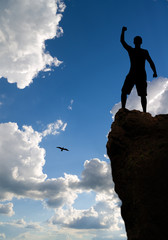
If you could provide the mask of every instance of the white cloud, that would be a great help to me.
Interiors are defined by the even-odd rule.
[[[62,131],[66,131],[65,130],[67,126],[67,123],[63,124],[63,125],[61,129]]]
[[[37,199],[43,199],[43,190],[45,193],[46,190],[44,185],[46,184],[46,187],[51,184],[49,179],[46,180],[47,175],[43,173],[43,167],[45,163],[45,150],[38,145],[42,140],[42,138],[48,134],[55,134],[55,131],[59,132],[64,123],[59,121],[60,124],[54,124],[54,127],[50,129],[50,131],[40,133],[36,131],[30,126],[25,126],[20,130],[16,123],[0,123],[0,150],[1,154],[0,163],[0,201],[10,200],[14,197],[31,197]],[[59,187],[59,182],[62,180],[52,180],[52,185],[55,189]],[[39,185],[45,182],[43,186]]]
[[[43,167],[45,163],[45,150],[38,145],[46,134],[37,132],[30,126],[25,126],[20,130],[16,123],[6,123],[4,124],[0,124],[0,150],[1,154],[0,165],[0,198],[2,201],[7,200],[12,200],[13,197],[20,198],[27,198],[38,199],[44,201],[46,206],[51,208],[55,208],[55,216],[50,221],[50,223],[61,225],[68,228],[83,229],[93,228],[102,229],[110,228],[112,225],[116,230],[119,223],[118,202],[119,201],[115,194],[113,187],[110,166],[107,162],[96,159],[86,160],[84,164],[84,169],[81,175],[81,180],[78,176],[69,174],[64,174],[64,177],[48,179],[46,174],[43,171]],[[77,210],[73,206],[80,193],[91,191],[96,192],[96,204],[88,209]],[[8,210],[8,214],[13,212],[12,211],[13,204],[9,203],[6,207],[6,215]],[[19,226],[25,226],[25,222],[23,220],[16,223]],[[65,123],[58,124],[57,131],[61,131],[62,125]],[[30,224],[25,228],[34,228],[37,226]],[[52,130],[46,133],[48,134],[52,134]]]
[[[48,125],[46,130],[42,132],[37,132],[30,126],[24,126],[21,130],[16,123],[8,123],[0,124],[0,150],[1,154],[0,163],[0,201],[11,200],[14,198],[29,198],[43,201],[45,207],[55,209],[55,214],[48,222],[50,226],[61,226],[62,228],[87,231],[89,229],[95,229],[99,230],[108,229],[113,232],[116,231],[123,232],[123,224],[120,217],[120,202],[114,191],[112,180],[110,164],[97,158],[85,161],[83,170],[80,176],[65,173],[63,177],[55,178],[47,178],[47,175],[42,171],[45,163],[45,150],[39,146],[43,138],[49,134],[57,133],[63,130],[64,123],[61,121],[56,121],[56,123]],[[93,190],[95,194],[95,204],[87,209],[76,209],[75,204],[79,194],[84,192],[89,194]],[[24,228],[24,231],[34,230],[39,229],[39,225],[34,223],[27,223],[22,219],[11,223],[13,227]],[[6,214],[12,215],[13,207],[13,203],[9,203],[6,206]]]
[[[89,189],[93,190],[97,192],[104,192],[111,193],[113,186],[111,173],[111,169],[110,165],[107,162],[103,161],[98,160],[100,159],[95,158],[90,161],[86,160],[84,164],[84,170],[82,173],[80,185],[81,187],[82,188],[86,190]]]
[[[73,201],[65,208],[59,208],[55,210],[55,215],[49,220],[50,224],[59,225],[67,228],[82,229],[112,229],[112,231],[121,231],[123,228],[123,223],[120,216],[120,212],[119,205],[120,207],[120,202],[116,194],[115,194],[112,182],[111,169],[110,165],[104,161],[100,161],[99,159],[91,159],[90,161],[86,160],[84,164],[84,169],[81,175],[81,179],[74,175],[74,181],[69,181],[68,179],[69,184],[70,192],[74,191],[76,194]],[[88,209],[74,209],[73,204],[77,198],[77,194],[85,191],[94,191],[96,194],[95,200],[96,204]]]
[[[5,239],[6,237],[4,233],[0,233],[0,239]]]
[[[20,219],[16,221],[13,223],[20,226],[25,226],[26,224],[26,223],[24,219]]]
[[[13,207],[13,203],[9,203],[5,204],[0,204],[0,216],[1,214],[10,216],[14,215]]]
[[[70,102],[69,106],[68,107],[69,110],[72,110],[72,106],[74,102],[73,98]]]
[[[111,195],[103,194],[100,193],[96,194],[96,204],[88,209],[84,210],[78,210],[72,207],[71,207],[67,209],[60,208],[56,210],[55,209],[55,214],[49,221],[51,225],[51,223],[55,225],[59,224],[63,226],[64,227],[78,229],[110,229],[112,232],[117,231],[123,231],[123,222],[121,219],[119,205],[119,201],[115,194],[113,189],[113,193]]]
[[[11,240],[17,239],[15,240],[22,239],[32,239],[30,240],[37,239],[47,239],[46,235],[45,238],[39,237],[38,236],[47,232],[47,229],[44,228],[44,224],[40,224],[39,222],[27,222],[23,219],[18,219],[20,220],[11,220],[7,222],[0,222],[0,229],[4,229],[4,236],[8,239],[13,239]],[[14,236],[12,238],[12,232],[15,232]],[[0,234],[0,239],[2,239],[1,236]],[[47,225],[46,226],[47,228]]]
[[[27,229],[40,230],[41,228],[41,226],[37,223],[32,222],[32,223],[27,224],[26,227]]]
[[[18,88],[24,88],[29,85],[39,72],[40,71],[50,68],[53,66],[58,66],[62,63],[56,57],[52,57],[45,49],[45,41],[62,35],[63,29],[59,25],[63,13],[65,8],[65,3],[61,0],[45,0],[37,1],[31,0],[27,1],[17,0],[16,1],[10,0],[4,0],[6,1],[1,1],[0,16],[0,77],[5,77],[11,83],[17,83]]]
[[[37,222],[27,222],[23,219],[17,219],[19,220],[15,220],[8,222],[0,222],[0,226],[10,226],[19,228],[23,228],[36,230],[36,229],[40,230],[42,228],[40,224]]]
[[[77,192],[81,191],[77,189],[76,188],[76,187],[79,181],[78,177],[74,175],[71,175],[65,174],[64,177],[59,178],[55,179],[48,179],[43,183],[39,185],[39,191],[43,193],[43,197],[46,201],[47,206],[53,208],[60,208],[64,206],[71,206],[74,202],[77,197]]]
[[[63,131],[65,131],[67,124],[68,123],[63,123],[62,120],[57,120],[56,122],[48,124],[47,126],[47,130],[46,128],[42,133],[43,138],[44,137],[48,135],[55,135],[60,133],[60,129]]]
[[[104,154],[104,158],[109,159],[108,155],[106,154]]]
[[[42,168],[45,162],[45,150],[39,147],[39,144],[42,139],[41,135],[37,132],[33,130],[31,126],[24,126],[23,130],[19,130],[19,129],[16,123],[5,123],[0,125],[0,150],[1,154],[0,165],[0,200],[10,200],[14,196],[21,196],[25,194],[25,192],[30,190],[29,184],[33,184],[33,182],[40,182],[45,180],[46,176],[42,171]]]
[[[167,106],[168,98],[168,78],[158,77],[160,78],[155,79],[151,82],[148,82],[148,87],[147,106],[147,111],[151,113],[153,115],[160,114],[164,114],[168,113],[168,104]],[[140,97],[137,96],[137,93],[135,87],[132,92],[128,97],[126,105],[126,109],[127,108],[130,110],[134,109],[142,111],[142,109],[140,101]],[[111,113],[114,115],[121,107],[121,103],[118,103],[112,108]]]

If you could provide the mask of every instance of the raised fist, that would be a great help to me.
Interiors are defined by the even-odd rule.
[[[123,26],[122,31],[127,31],[127,27]]]
[[[153,76],[155,79],[157,77],[157,73],[154,73]]]

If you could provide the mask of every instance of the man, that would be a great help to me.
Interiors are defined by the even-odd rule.
[[[146,98],[147,94],[147,80],[145,68],[145,63],[146,59],[149,62],[150,66],[153,71],[153,77],[157,77],[157,74],[155,66],[147,50],[141,48],[142,40],[141,36],[136,36],[134,39],[135,48],[133,48],[126,43],[124,39],[125,31],[128,29],[125,27],[122,28],[121,38],[120,40],[123,46],[128,52],[130,59],[130,70],[127,76],[126,77],[124,84],[122,88],[121,100],[122,108],[125,108],[128,93],[129,95],[134,85],[136,85],[137,92],[138,94],[141,98],[141,102],[143,110],[143,112],[146,112],[147,100]]]

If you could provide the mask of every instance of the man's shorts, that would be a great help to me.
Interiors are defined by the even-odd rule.
[[[146,77],[146,73],[142,75],[142,74],[134,76],[136,75],[134,75],[129,73],[126,77],[125,81],[122,88],[122,93],[126,94],[127,95],[131,93],[132,88],[133,88],[135,84],[136,86],[137,92],[139,96],[147,96],[147,86]]]

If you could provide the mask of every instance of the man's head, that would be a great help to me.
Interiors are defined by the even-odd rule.
[[[140,36],[136,36],[134,39],[135,48],[136,47],[140,47],[140,46],[142,43],[142,38]]]

